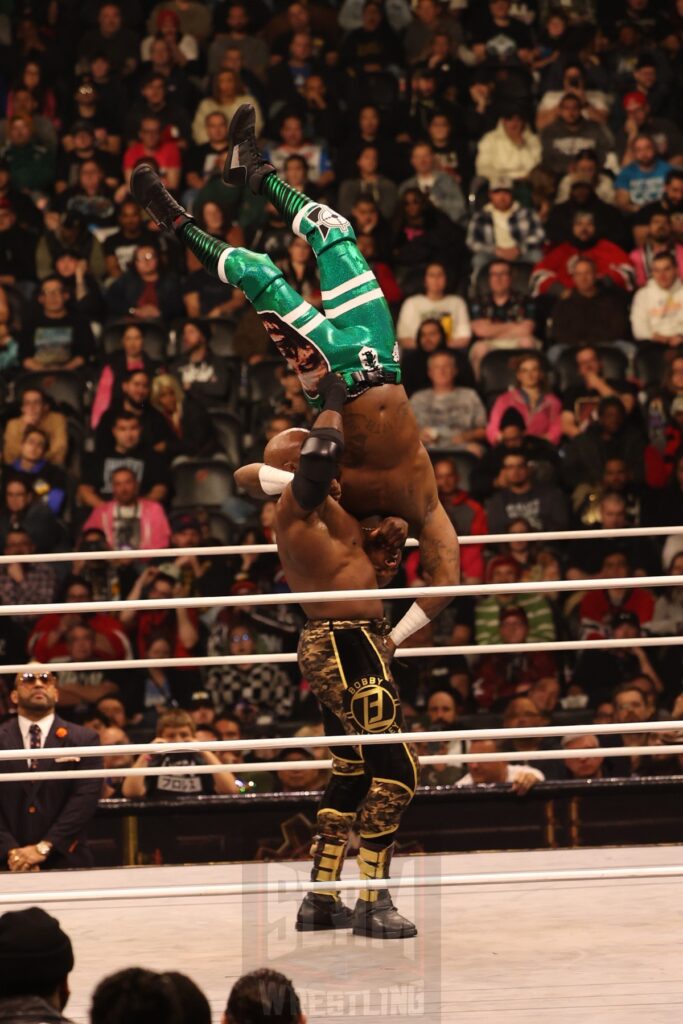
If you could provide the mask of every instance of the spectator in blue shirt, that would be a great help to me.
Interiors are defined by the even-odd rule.
[[[620,210],[625,214],[634,214],[647,204],[658,201],[663,193],[666,176],[672,168],[668,161],[658,158],[655,143],[649,135],[640,135],[634,140],[632,148],[635,159],[621,170],[616,179],[616,202]]]

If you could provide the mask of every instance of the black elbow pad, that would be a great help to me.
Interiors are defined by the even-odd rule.
[[[313,430],[302,446],[299,465],[291,484],[293,495],[300,507],[308,511],[315,509],[325,500],[338,470],[338,465],[344,450],[343,434],[334,428],[319,428]]]

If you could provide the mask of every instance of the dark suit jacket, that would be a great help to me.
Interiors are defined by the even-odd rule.
[[[85,840],[84,831],[86,824],[95,814],[102,787],[101,779],[24,782],[0,782],[0,870],[7,868],[7,852],[13,848],[31,845],[43,840],[53,843],[53,851],[40,869],[91,866],[92,857]],[[96,731],[64,721],[57,714],[44,746],[57,748],[100,745]],[[14,719],[0,726],[0,750],[16,749],[21,752],[16,760],[0,761],[0,772],[28,771],[27,759],[29,755],[24,749],[18,721]],[[49,757],[38,761],[40,771],[103,767],[100,757],[61,762]],[[56,736],[59,730],[65,730],[65,735]]]

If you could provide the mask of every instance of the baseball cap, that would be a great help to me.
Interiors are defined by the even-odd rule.
[[[79,119],[72,124],[70,130],[70,134],[75,134],[79,132],[87,132],[93,135],[93,129],[91,124],[87,121],[83,119]]]
[[[213,705],[210,694],[206,691],[196,691],[192,693],[190,701],[190,708],[193,709],[201,707],[212,707]]]
[[[622,101],[622,105],[625,109],[630,105],[645,106],[648,101],[646,94],[639,90],[633,90],[624,94]]]
[[[639,629],[640,627],[640,621],[638,616],[635,612],[622,610],[615,614],[612,619],[613,629],[622,624],[627,624]]]
[[[184,512],[172,514],[170,518],[170,524],[172,532],[178,532],[186,530],[193,529],[199,532],[201,527],[198,519],[190,513]]]
[[[490,179],[489,188],[489,192],[498,191],[513,191],[513,181],[509,176],[503,175],[499,175]]]

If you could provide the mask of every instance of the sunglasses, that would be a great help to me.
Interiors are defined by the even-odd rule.
[[[41,673],[37,674],[30,672],[24,672],[20,677],[21,681],[25,683],[32,683],[36,681],[40,681],[44,683],[47,683],[51,681],[53,677],[53,673]]]

